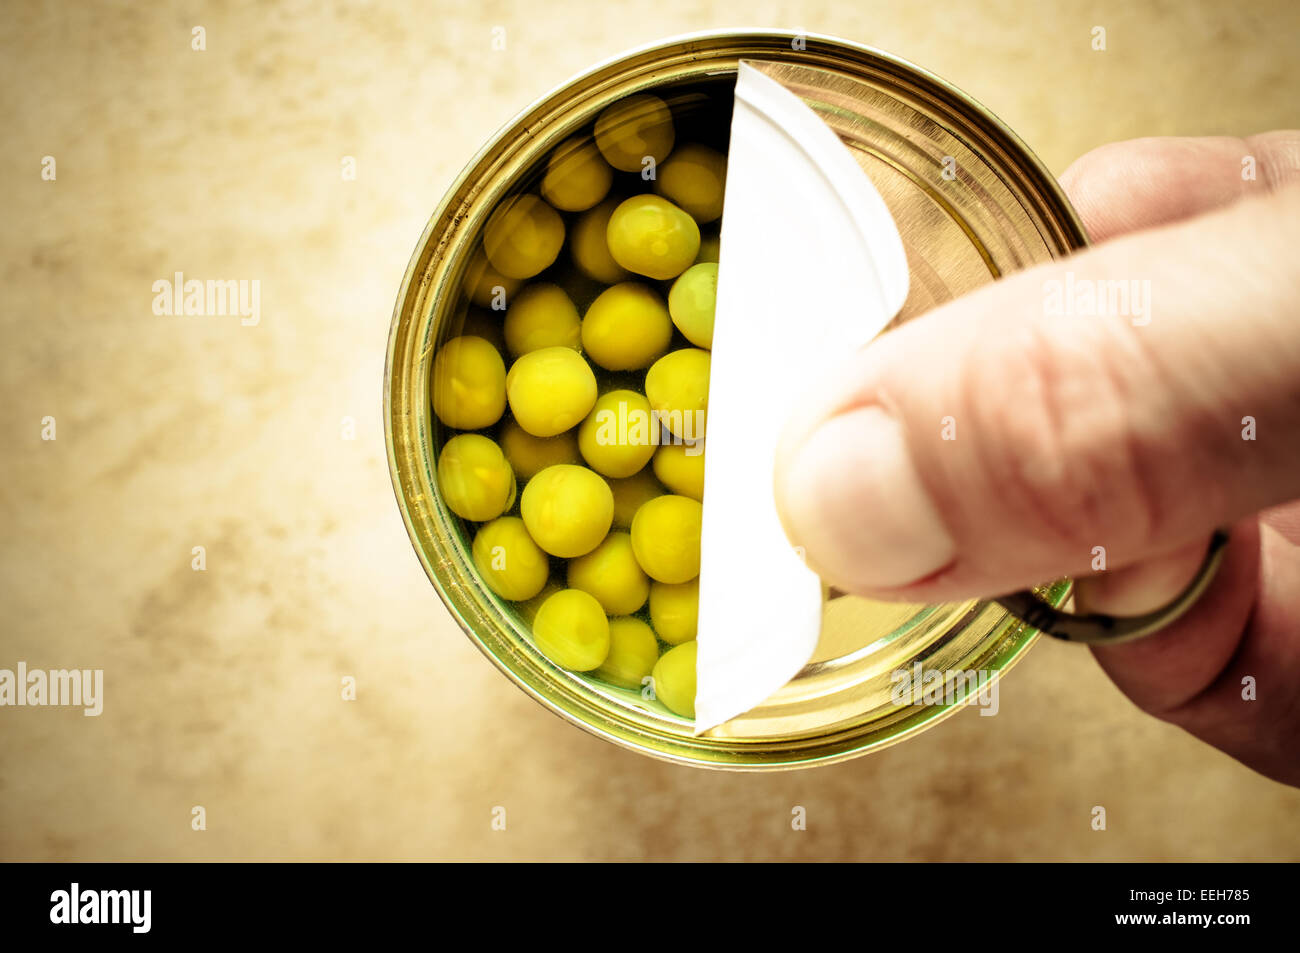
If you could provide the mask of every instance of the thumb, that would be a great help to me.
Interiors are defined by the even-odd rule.
[[[831,586],[863,595],[928,602],[1004,593],[1060,576],[1130,566],[1202,545],[1210,530],[1267,506],[1300,497],[1300,210],[1300,189],[1293,187],[1174,225],[1138,233],[1005,279],[888,333],[860,352],[791,415],[777,455],[776,498],[787,533]]]

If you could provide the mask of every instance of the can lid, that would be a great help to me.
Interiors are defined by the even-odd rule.
[[[771,481],[783,413],[832,365],[865,344],[890,322],[908,297],[908,265],[899,231],[884,201],[835,133],[803,100],[744,60],[738,67],[727,172],[711,372],[705,502],[702,528],[696,711],[697,734],[754,708],[796,676],[812,657],[820,640],[823,585],[784,536]]]

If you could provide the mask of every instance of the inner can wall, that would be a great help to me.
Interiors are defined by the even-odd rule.
[[[976,281],[1085,244],[1084,232],[1050,175],[1017,139],[983,108],[937,78],[882,53],[829,38],[781,33],[703,34],[669,41],[609,61],[545,97],[508,124],[462,173],[425,229],[401,286],[390,339],[385,386],[386,433],[395,492],[416,551],[442,598],[467,634],[512,681],[552,710],[601,737],[653,756],[690,764],[743,769],[793,767],[834,761],[893,743],[940,720],[959,705],[893,706],[879,697],[891,670],[918,660],[928,666],[1001,672],[1018,659],[1037,634],[995,606],[977,602],[931,607],[865,607],[837,599],[828,612],[826,642],[792,691],[784,691],[760,710],[697,739],[689,721],[639,705],[635,695],[555,667],[533,647],[522,619],[482,585],[460,522],[443,504],[436,490],[433,448],[439,445],[439,424],[429,409],[429,373],[433,352],[458,320],[461,279],[487,216],[554,147],[613,102],[638,92],[725,82],[742,58],[767,62],[842,135],[882,161],[873,179],[887,196],[918,181],[917,170],[944,157],[924,153],[948,148],[991,172],[964,191],[932,195],[973,240],[972,259],[987,269]],[[871,137],[886,126],[894,92],[958,144],[950,146],[938,132],[893,150],[877,148]],[[899,318],[905,320],[958,290],[913,267],[915,293]],[[901,221],[910,262],[925,263],[927,231]],[[1043,590],[1048,601],[1062,602],[1069,586],[1061,582]],[[864,619],[879,637],[859,645]],[[1000,199],[978,203],[992,192]]]

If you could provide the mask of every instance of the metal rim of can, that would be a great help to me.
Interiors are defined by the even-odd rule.
[[[834,37],[783,31],[701,32],[669,38],[610,58],[545,94],[503,126],[463,169],[426,225],[402,279],[390,331],[384,382],[385,433],[390,473],[404,523],[424,570],[456,621],[474,643],[514,684],[554,713],[597,736],[652,757],[688,765],[738,770],[779,769],[834,763],[899,742],[957,712],[963,703],[923,707],[881,726],[869,722],[830,734],[740,741],[693,736],[650,713],[614,704],[584,678],[551,665],[511,623],[478,578],[456,518],[439,500],[433,477],[433,422],[429,399],[429,366],[447,304],[456,297],[469,254],[487,216],[549,149],[619,98],[678,82],[732,75],[740,58],[795,58],[837,70],[860,71],[919,90],[944,106],[961,128],[1024,177],[1016,184],[1052,211],[1044,224],[1061,250],[1087,245],[1086,232],[1052,175],[1014,133],[982,105],[941,78],[890,54]],[[1008,614],[1000,629],[996,650],[982,662],[997,677],[1019,660],[1038,634]],[[1042,590],[1052,604],[1062,604],[1071,588],[1065,580]]]

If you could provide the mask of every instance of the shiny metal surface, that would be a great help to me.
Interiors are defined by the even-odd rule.
[[[689,723],[639,696],[554,667],[530,643],[525,622],[479,584],[462,526],[440,501],[434,486],[432,452],[438,429],[427,402],[430,355],[458,315],[459,283],[484,221],[501,198],[512,193],[553,146],[614,101],[639,91],[727,77],[741,59],[762,61],[763,69],[799,95],[832,126],[879,189],[899,223],[909,258],[912,288],[899,322],[1010,271],[1066,253],[1086,242],[1082,228],[1050,175],[1026,148],[987,111],[941,80],[876,50],[811,35],[802,50],[792,33],[699,35],[673,40],[611,60],[547,96],[521,114],[466,169],[431,220],[406,273],[393,319],[385,387],[390,470],[408,531],[428,575],[466,633],[509,678],[548,708],[600,736],[643,753],[683,763],[738,769],[793,767],[835,761],[901,740],[956,710],[956,705],[898,706],[891,698],[892,674],[920,662],[926,669],[1003,671],[1017,660],[1037,634],[997,605],[971,602],[929,607],[876,603],[850,596],[829,602],[817,655],[798,677],[759,708],[696,739]],[[1069,591],[1064,581],[1042,591],[1047,600],[1058,605]]]

